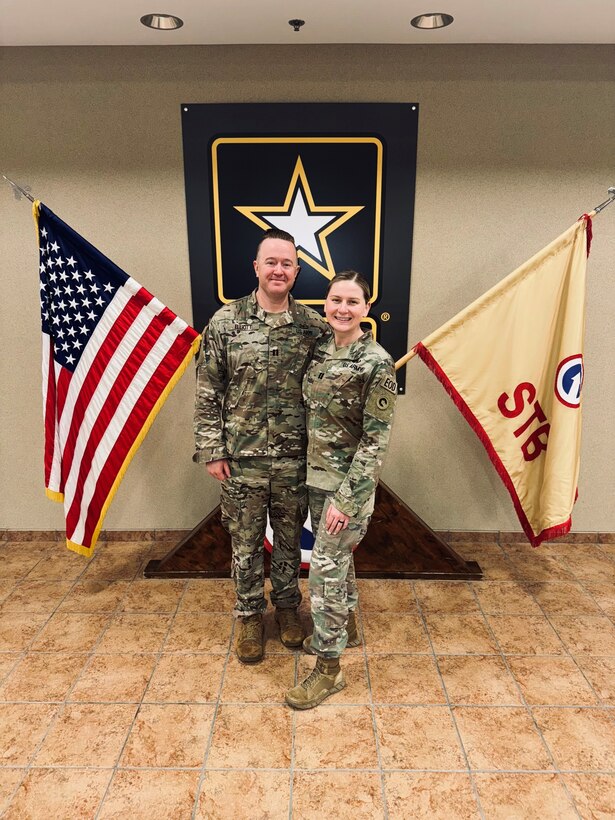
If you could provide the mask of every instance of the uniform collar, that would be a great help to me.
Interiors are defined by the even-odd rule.
[[[288,324],[296,321],[296,302],[289,293],[289,306],[287,310],[277,314],[271,314],[264,310],[258,302],[256,295],[257,288],[248,296],[247,305],[247,314],[260,320],[265,322],[269,316],[276,316],[280,320],[275,324]],[[283,315],[288,319],[285,323],[282,319]]]
[[[357,360],[361,358],[363,354],[365,345],[372,339],[372,331],[366,331],[356,340],[349,345],[339,349],[335,346],[335,340],[333,336],[327,345],[327,351],[331,358],[342,359]]]

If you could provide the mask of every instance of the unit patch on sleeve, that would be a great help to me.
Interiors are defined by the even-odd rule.
[[[371,392],[365,407],[365,413],[375,417],[383,421],[389,421],[393,413],[397,388],[396,382],[388,376],[383,376]]]

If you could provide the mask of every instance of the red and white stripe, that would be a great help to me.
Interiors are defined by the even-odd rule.
[[[185,362],[197,333],[130,277],[107,306],[73,373],[56,364],[55,405],[57,422],[49,473],[49,489],[64,493],[67,540],[88,549],[94,545],[109,501],[123,472],[124,465],[158,401],[178,370]],[[53,385],[46,384],[46,407],[50,407]],[[46,432],[53,428],[46,415]],[[51,451],[51,434],[46,439]]]

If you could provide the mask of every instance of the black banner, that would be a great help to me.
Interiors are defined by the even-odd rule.
[[[252,263],[262,231],[275,226],[295,236],[301,270],[292,294],[296,299],[321,310],[327,283],[336,273],[349,268],[360,271],[372,285],[373,305],[367,320],[376,338],[396,360],[406,353],[413,226],[418,104],[186,104],[182,105],[183,142],[194,325],[199,331],[221,305],[246,295],[257,286]],[[404,386],[400,375],[400,393]]]

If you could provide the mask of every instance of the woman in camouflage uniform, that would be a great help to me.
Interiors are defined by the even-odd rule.
[[[304,640],[304,651],[318,656],[315,669],[302,683],[287,693],[286,702],[296,709],[310,709],[346,685],[338,660],[347,645],[356,646],[359,642],[354,612],[358,603],[352,551],[365,534],[374,506],[375,491],[390,432],[396,393],[396,382],[392,358],[360,325],[369,310],[370,291],[367,282],[355,271],[339,273],[331,281],[326,295],[325,314],[334,335],[318,344],[302,383],[307,415],[308,439],[307,477],[311,520],[315,539],[310,568],[309,584],[314,633]]]

